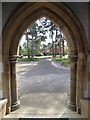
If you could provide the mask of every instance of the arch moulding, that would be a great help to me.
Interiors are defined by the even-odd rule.
[[[70,95],[69,108],[75,111],[77,109],[75,108],[80,108],[80,99],[83,97],[84,83],[86,79],[86,65],[87,47],[86,36],[83,28],[80,22],[74,13],[67,7],[62,3],[58,3],[46,2],[44,3],[26,3],[22,4],[10,18],[5,26],[3,30],[2,52],[3,70],[2,78],[3,78],[2,82],[3,92],[3,97],[8,99],[7,109],[7,113],[8,113],[12,110],[15,110],[19,108],[20,103],[18,99],[17,90],[15,69],[15,65],[17,56],[17,49],[20,38],[25,30],[29,26],[40,17],[44,16],[50,19],[56,24],[58,25],[63,32],[67,40],[70,53],[71,63],[70,84]]]

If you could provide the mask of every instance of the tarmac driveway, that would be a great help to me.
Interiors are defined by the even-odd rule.
[[[37,62],[19,63],[18,62],[17,66],[20,65],[25,69],[22,72],[18,73],[18,86],[19,96],[22,96],[23,94],[34,93],[69,93],[70,79],[70,70],[71,69],[60,66],[60,64],[55,64],[57,63],[52,62],[47,59],[43,58],[45,59],[40,60],[37,64]]]
[[[20,109],[10,113],[9,115],[5,116],[5,118],[73,118],[71,120],[74,118],[76,119],[77,118],[81,118],[79,119],[81,120],[82,116],[68,109],[68,101],[69,97],[67,93],[69,93],[70,79],[70,70],[71,69],[60,66],[60,64],[57,64],[48,60],[49,59],[42,59],[42,60],[37,63],[38,62],[21,62],[17,64],[17,68],[18,66],[21,68],[19,72],[18,73],[18,82],[19,98],[21,105]]]

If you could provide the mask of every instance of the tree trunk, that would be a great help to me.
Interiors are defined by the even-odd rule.
[[[30,57],[30,53],[29,44],[29,40],[27,31],[26,29],[26,34],[27,46],[27,50],[28,60]]]
[[[57,40],[57,28],[56,30],[56,34],[55,38],[56,36],[55,41],[55,56],[56,58],[57,50],[57,44],[56,46]]]
[[[21,45],[19,45],[19,55],[21,55],[21,51],[22,49]]]
[[[61,52],[61,39],[60,42],[59,47],[60,55],[60,59],[62,57]]]
[[[60,45],[59,45],[60,57],[61,58],[62,57],[61,53],[62,55],[61,45],[62,39],[61,30],[60,33]]]
[[[34,56],[33,51],[33,34],[32,36],[32,41],[31,45],[32,43],[31,48],[31,58],[35,57]]]
[[[55,56],[56,58],[57,51],[56,40],[55,43]]]
[[[64,41],[63,39],[62,43],[63,55],[64,56],[65,55],[64,48]]]
[[[52,41],[52,54],[54,58],[54,48],[53,39]]]

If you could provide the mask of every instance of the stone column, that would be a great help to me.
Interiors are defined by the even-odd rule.
[[[11,87],[10,80],[10,62],[8,61],[9,62],[3,61],[3,66],[2,79],[2,86],[3,96],[3,100],[4,98],[8,100],[7,104],[6,105],[6,112],[7,114],[11,112],[11,91],[10,87],[11,89],[10,85]],[[4,59],[4,58],[3,57],[3,59]]]
[[[76,99],[77,111],[80,115],[81,111],[81,105],[80,101],[84,96],[84,91],[86,86],[86,82],[88,78],[87,77],[87,66],[86,59],[86,55],[82,53],[79,53],[78,55],[77,68],[77,87],[76,91],[77,97],[76,95],[77,98]]]
[[[72,111],[76,111],[76,75],[77,71],[76,73],[77,69],[77,55],[72,55],[74,56],[70,56],[70,99],[68,103],[68,108],[72,110]]]
[[[11,74],[11,110],[13,111],[19,108],[20,108],[20,101],[18,100],[18,96],[17,85],[16,72],[16,61],[18,56],[14,55],[12,56],[10,56],[10,60]]]

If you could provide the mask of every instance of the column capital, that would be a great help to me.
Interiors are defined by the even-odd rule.
[[[16,74],[16,66],[17,58],[21,57],[18,55],[11,55],[10,57],[11,67],[10,65],[11,69],[11,110],[13,111],[19,108],[20,107],[20,103],[18,99],[18,93],[17,86],[17,82],[16,77],[17,79]]]
[[[18,57],[19,58],[22,58],[22,55],[11,55],[10,57],[10,61],[16,61]]]
[[[70,55],[70,61],[73,62],[77,61],[78,55]]]

